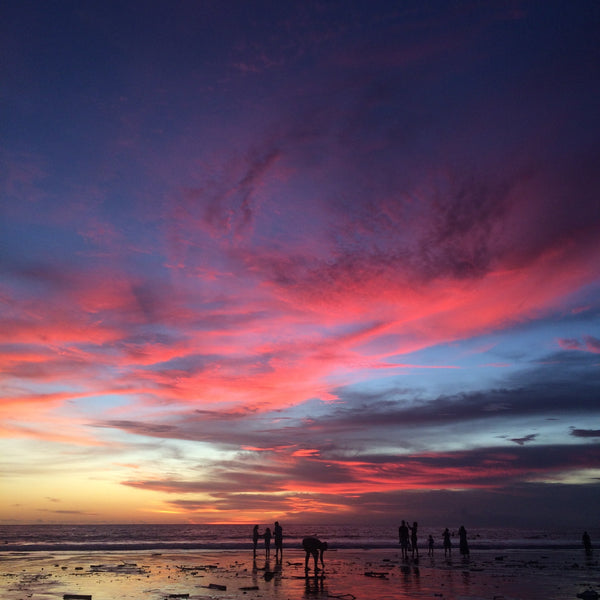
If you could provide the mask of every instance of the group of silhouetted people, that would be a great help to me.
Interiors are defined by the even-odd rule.
[[[402,559],[407,559],[409,550],[411,550],[413,558],[419,556],[418,549],[418,523],[414,521],[412,526],[403,520],[402,521],[399,530],[399,541],[401,548]]]
[[[277,520],[274,525],[274,532],[272,533],[270,528],[266,528],[264,533],[259,533],[259,526],[255,524],[252,535],[254,555],[256,556],[258,541],[262,537],[265,542],[265,550],[267,561],[270,557],[270,548],[271,540],[274,536],[277,563],[282,560],[283,552],[283,530]],[[415,520],[412,525],[402,520],[399,529],[399,541],[403,560],[408,558],[408,554],[410,550],[413,558],[418,558],[419,554],[418,543],[418,524]],[[328,549],[328,544],[313,536],[308,536],[301,541],[305,554],[305,571],[309,571],[309,560],[312,555],[314,562],[314,570],[316,574],[319,570],[318,562],[324,569],[323,552]],[[469,556],[469,548],[466,529],[462,524],[458,530],[460,554],[464,557]],[[450,530],[446,527],[442,534],[444,553],[446,557],[451,555],[452,545]],[[586,554],[592,554],[591,538],[586,530],[581,538]],[[433,557],[434,541],[433,535],[428,535],[428,555]]]
[[[259,531],[259,525],[254,525],[252,537],[254,557],[256,553],[259,539],[264,539],[265,545],[265,554],[267,561],[270,557],[270,549],[271,539],[274,538],[275,548],[275,558],[277,562],[282,561],[283,551],[283,529],[277,520],[274,525],[274,531],[267,527],[262,535]],[[324,566],[323,553],[328,547],[327,542],[323,542],[313,536],[303,538],[302,544],[305,554],[305,571],[309,570],[308,562],[311,555],[314,560],[314,567],[315,573],[320,570],[317,563],[320,561],[322,569]]]
[[[253,538],[253,549],[254,555],[256,555],[258,540],[264,538],[266,559],[270,559],[270,553],[271,539],[274,538],[275,550],[275,557],[276,561],[280,561],[282,559],[283,551],[283,531],[278,521],[276,521],[274,525],[274,529],[273,533],[269,527],[266,528],[264,533],[259,533],[259,526],[255,524],[253,531],[252,540]]]
[[[418,523],[414,521],[411,527],[409,523],[402,520],[399,529],[399,542],[401,549],[401,554],[403,559],[408,559],[408,553],[411,552],[413,558],[419,558],[418,539]],[[459,530],[459,549],[462,556],[469,556],[469,548],[466,529],[462,524]],[[447,527],[442,534],[444,552],[445,556],[450,556],[452,547],[451,535]],[[428,535],[428,555],[433,557],[434,541],[433,535]]]
[[[399,528],[399,541],[401,548],[402,558],[407,559],[409,549],[411,549],[413,558],[419,556],[417,541],[417,522],[414,522],[412,528],[403,520]],[[467,532],[463,524],[458,530],[459,542],[459,550],[461,555],[466,557],[470,554],[467,536]],[[446,527],[442,534],[444,553],[446,557],[451,555],[452,547],[451,535],[449,529]],[[582,541],[586,554],[592,555],[592,546],[591,539],[587,531],[583,532]],[[428,535],[428,555],[433,557],[434,540],[432,535]]]

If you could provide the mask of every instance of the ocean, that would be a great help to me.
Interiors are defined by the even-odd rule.
[[[92,524],[69,525],[36,524],[32,525],[0,525],[0,552],[62,551],[101,550],[107,551],[130,550],[238,550],[251,548],[252,525],[148,524]],[[377,549],[398,547],[398,526],[332,525],[302,525],[282,523],[284,534],[284,547],[299,548],[303,537],[313,535],[328,543],[330,549]],[[471,529],[467,527],[469,541],[471,549],[566,549],[582,547],[582,531],[561,531],[521,530],[504,528],[494,529]],[[436,549],[442,548],[442,528],[433,529],[424,527],[419,530],[419,548],[426,549],[428,535],[433,535]],[[589,530],[594,545],[600,540],[600,531]],[[453,546],[458,546],[457,527],[453,532]],[[268,525],[273,531],[273,524],[263,524],[258,527],[262,533]]]

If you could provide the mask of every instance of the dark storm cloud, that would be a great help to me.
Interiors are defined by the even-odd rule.
[[[340,417],[340,422],[347,423],[354,421],[353,414],[360,415],[356,422],[365,419],[373,424],[398,423],[404,421],[409,424],[447,422],[485,418],[493,418],[498,415],[515,417],[537,414],[549,414],[587,412],[592,413],[596,411],[600,379],[594,354],[559,352],[545,356],[515,373],[500,380],[502,385],[498,388],[436,397],[424,397],[421,392],[390,389],[374,393],[359,392],[351,387],[336,390],[344,404],[333,407],[332,414]]]
[[[352,495],[370,492],[371,482],[376,481],[381,485],[402,480],[404,489],[471,488],[495,488],[518,482],[541,480],[547,477],[560,477],[568,471],[596,469],[600,468],[600,444],[589,444],[582,447],[571,445],[514,447],[509,450],[498,448],[483,448],[467,451],[403,455],[381,455],[355,454],[351,456],[330,452],[328,456],[296,457],[292,460],[283,453],[267,455],[259,459],[250,457],[233,461],[214,461],[197,467],[198,479],[146,479],[123,481],[124,485],[179,494],[210,493],[259,492],[294,490],[299,486],[323,493],[339,484],[353,490]]]
[[[107,427],[119,429],[140,435],[164,438],[171,438],[177,436],[178,430],[176,426],[167,424],[138,422],[129,420],[115,420],[111,421],[95,423],[94,427]]]
[[[351,408],[339,407],[332,409],[331,413],[314,420],[308,418],[305,425],[312,430],[348,431],[369,427],[384,427],[430,425],[461,423],[478,420],[506,420],[526,416],[540,415],[545,418],[551,415],[589,413],[595,413],[597,397],[590,386],[582,386],[581,394],[576,386],[572,393],[552,393],[549,388],[543,386],[517,389],[492,390],[460,394],[413,402],[382,400],[368,395],[344,392],[340,396],[350,402]]]
[[[517,444],[522,446],[526,443],[534,441],[538,436],[538,434],[530,434],[520,438],[510,438],[510,441],[514,442]]]
[[[359,455],[345,458],[348,465],[366,463],[374,467],[381,466],[381,474],[396,475],[405,479],[407,483],[417,483],[421,485],[428,480],[428,487],[461,487],[492,487],[501,486],[503,482],[528,480],[532,478],[542,478],[551,474],[558,474],[573,469],[597,469],[600,465],[600,444],[589,444],[584,446],[568,445],[554,445],[522,446],[507,448],[481,448],[465,451],[404,455]]]
[[[570,435],[581,438],[595,438],[600,437],[600,429],[582,429],[572,428]]]
[[[570,507],[564,513],[563,525],[583,522],[591,518],[600,493],[599,484],[548,484],[534,482],[547,476],[556,477],[573,468],[592,469],[600,467],[600,446],[594,445],[582,449],[572,446],[513,448],[510,452],[490,448],[473,451],[407,457],[389,456],[355,456],[346,463],[344,470],[326,479],[303,477],[297,463],[270,463],[266,460],[214,463],[207,473],[202,473],[203,481],[163,479],[124,481],[124,485],[142,489],[161,491],[177,496],[201,493],[207,495],[208,499],[181,497],[167,500],[171,504],[189,512],[215,507],[225,510],[243,510],[272,508],[273,492],[280,494],[279,510],[294,515],[296,500],[300,499],[314,505],[319,513],[318,506],[334,505],[347,508],[342,514],[367,512],[375,522],[386,521],[396,515],[400,518],[416,518],[429,524],[457,526],[464,519],[473,526],[497,525],[505,520],[515,526],[545,526],[549,516],[559,514],[556,509]],[[403,481],[403,490],[372,490],[372,483],[376,479],[380,488],[388,482]],[[305,459],[306,471],[319,469],[319,459]],[[295,491],[303,481],[309,486],[303,494]],[[340,493],[336,488],[339,484],[353,493]],[[571,503],[561,504],[569,498],[569,494],[576,494]],[[324,474],[331,462],[322,465]],[[580,512],[572,512],[575,504]]]
[[[372,513],[374,521],[390,524],[396,532],[399,519],[417,519],[423,527],[440,527],[437,538],[441,547],[441,536],[444,526],[456,530],[460,525],[486,527],[507,526],[547,530],[550,524],[583,531],[596,521],[596,507],[600,501],[600,484],[515,483],[492,489],[455,490],[401,491],[367,493],[346,501],[360,512]],[[391,515],[397,515],[395,521]]]

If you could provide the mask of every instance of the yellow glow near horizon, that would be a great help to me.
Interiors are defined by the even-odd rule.
[[[28,523],[39,522],[52,523],[131,522],[147,520],[151,510],[162,506],[159,493],[129,488],[107,481],[94,479],[93,474],[86,478],[75,475],[64,474],[59,478],[49,474],[36,477],[34,481],[17,477],[3,479],[2,501],[0,505],[0,522],[9,523]]]

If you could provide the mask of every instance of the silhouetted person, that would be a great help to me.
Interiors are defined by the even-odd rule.
[[[418,558],[417,534],[417,530],[418,526],[417,522],[413,522],[413,527],[407,526],[410,531],[410,536],[412,551],[412,555],[414,559],[415,553],[415,551]]]
[[[401,549],[401,554],[403,559],[408,559],[408,551],[409,529],[403,519],[399,528],[399,542]]]
[[[469,555],[469,549],[467,539],[467,534],[466,530],[462,524],[459,530],[459,546],[461,555],[465,556]]]
[[[274,528],[274,539],[276,555],[276,560],[282,560],[282,547],[283,533],[281,525],[276,520]]]
[[[452,546],[450,535],[448,528],[446,528],[443,533],[443,537],[444,555],[446,556],[450,554],[451,554],[451,550]]]
[[[324,569],[323,553],[328,547],[327,542],[321,542],[317,537],[307,537],[303,539],[302,543],[305,553],[305,571],[308,571],[309,567],[308,566],[309,556],[312,555],[314,559],[314,567],[315,573],[319,571],[318,565],[318,561],[320,558],[321,565]]]
[[[260,536],[258,529],[259,525],[255,525],[253,529],[252,539],[253,541],[253,548],[254,556],[256,553],[258,540]]]
[[[583,544],[586,554],[591,554],[592,552],[592,548],[591,539],[587,531],[586,530],[583,534],[582,539]]]
[[[432,535],[429,535],[428,538],[428,554],[429,556],[433,556],[434,546],[434,539]]]
[[[268,559],[270,556],[270,548],[271,538],[272,536],[270,528],[266,528],[264,535],[263,535],[265,543],[265,548],[266,558]]]

